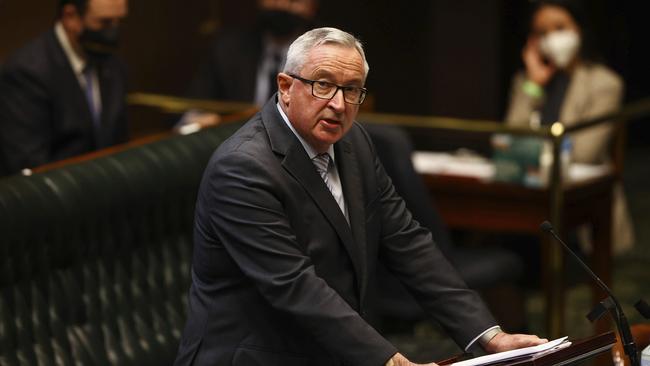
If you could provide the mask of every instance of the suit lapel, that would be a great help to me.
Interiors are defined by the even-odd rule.
[[[282,162],[283,167],[300,183],[316,204],[334,229],[339,237],[351,259],[355,272],[360,300],[366,287],[361,285],[365,279],[365,254],[357,240],[365,238],[365,233],[354,235],[346,219],[331,193],[318,173],[298,139],[293,134],[282,119],[277,110],[275,97],[264,106],[262,113],[262,120],[268,133],[273,151],[285,156]],[[345,198],[350,215],[351,223],[365,225],[358,216],[363,214],[363,209],[351,208],[359,205],[358,201],[363,200],[358,192],[359,187],[344,188],[347,184],[343,183],[343,172],[341,172]],[[336,146],[337,162],[351,157],[352,153],[347,142],[345,152],[339,152]],[[343,164],[346,175],[355,176],[358,180],[358,174],[354,174],[356,162],[349,164]],[[355,181],[351,180],[349,184],[356,185]]]
[[[97,69],[99,84],[102,108],[101,107],[100,123],[96,131],[96,139],[99,148],[109,146],[112,140],[111,132],[114,128],[115,118],[111,115],[117,108],[114,104],[119,98],[114,96],[115,91],[113,85],[114,80],[120,79],[118,75],[112,75],[112,69],[106,65],[100,65]]]
[[[57,76],[58,81],[65,84],[64,90],[68,90],[73,95],[74,101],[74,105],[78,106],[80,113],[84,115],[77,122],[84,130],[94,130],[91,111],[86,98],[85,93],[61,45],[56,37],[54,30],[52,30],[48,33],[49,43],[53,46],[55,61],[61,66],[61,70],[65,70],[62,74]],[[96,145],[96,139],[92,142]]]
[[[357,273],[360,298],[360,303],[363,304],[366,293],[367,274],[365,216],[365,208],[363,187],[357,157],[349,140],[345,137],[334,146],[335,150],[336,159],[344,195],[347,206],[353,238],[354,238],[355,262],[358,269]]]

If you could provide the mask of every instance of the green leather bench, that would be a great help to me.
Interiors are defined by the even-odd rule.
[[[120,151],[114,154],[28,176],[15,176],[0,180],[0,365],[160,365],[172,363],[184,321],[190,272],[193,212],[198,186],[205,166],[214,149],[239,127],[239,122],[185,136],[177,136]]]

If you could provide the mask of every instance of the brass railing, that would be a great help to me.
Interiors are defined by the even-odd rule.
[[[192,109],[200,110],[222,114],[227,114],[243,112],[258,109],[254,104],[242,102],[221,101],[201,99],[193,99],[171,96],[147,93],[132,93],[127,96],[127,104],[156,108],[166,113],[175,113],[179,114]]]

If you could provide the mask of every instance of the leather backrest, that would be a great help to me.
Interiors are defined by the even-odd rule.
[[[194,205],[203,170],[213,151],[241,125],[237,123],[209,129],[187,136],[175,136],[83,162],[67,165],[30,176],[16,176],[0,180],[0,330],[0,361],[23,360],[54,364],[55,359],[94,364],[125,364],[151,365],[168,364],[173,361],[187,304],[185,298],[189,283],[189,265]]]

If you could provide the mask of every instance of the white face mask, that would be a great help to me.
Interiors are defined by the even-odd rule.
[[[560,31],[553,31],[544,36],[540,41],[540,52],[546,57],[556,66],[561,69],[565,68],[572,61],[580,47],[581,41],[579,34],[572,30],[564,30]]]

